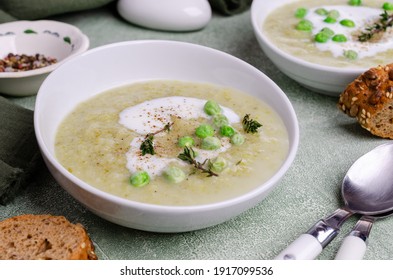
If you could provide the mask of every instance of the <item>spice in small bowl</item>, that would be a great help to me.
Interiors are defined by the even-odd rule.
[[[9,53],[7,56],[0,60],[0,72],[16,72],[32,70],[48,66],[58,62],[56,58],[48,57],[38,53],[34,55],[18,54]]]

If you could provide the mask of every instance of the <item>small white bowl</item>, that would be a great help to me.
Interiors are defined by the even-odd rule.
[[[331,96],[339,96],[344,90],[348,84],[368,69],[356,67],[348,68],[331,67],[309,62],[296,57],[283,51],[273,44],[264,33],[262,27],[265,20],[272,11],[282,6],[300,0],[278,0],[274,1],[258,0],[254,0],[251,7],[251,17],[253,29],[258,42],[260,46],[268,58],[286,75],[306,87],[314,91]]]
[[[89,51],[66,62],[48,76],[39,90],[36,101],[34,120],[37,139],[47,165],[54,177],[64,189],[94,213],[112,222],[131,228],[157,232],[181,232],[195,230],[215,225],[232,218],[261,202],[276,185],[291,165],[297,151],[299,136],[298,121],[291,103],[281,89],[265,75],[254,67],[239,59],[217,50],[193,44],[173,41],[130,41],[103,46]],[[108,89],[136,82],[163,79],[208,83],[236,88],[262,100],[275,110],[283,120],[289,134],[289,151],[279,170],[268,180],[246,194],[220,202],[194,206],[163,206],[131,201],[102,191],[81,180],[64,168],[55,157],[55,134],[60,123],[79,103]],[[101,65],[105,60],[105,68]]]
[[[38,53],[48,57],[56,58],[58,62],[48,66],[32,70],[16,72],[0,72],[0,93],[15,96],[24,96],[33,95],[37,93],[40,86],[47,75],[67,59],[77,55],[87,50],[89,46],[89,38],[73,25],[55,21],[41,20],[39,21],[17,21],[8,23],[0,24],[0,59],[2,59],[10,53],[19,54],[34,55]]]

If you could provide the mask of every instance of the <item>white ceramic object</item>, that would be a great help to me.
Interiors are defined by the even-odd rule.
[[[131,41],[117,43],[96,48],[70,60],[51,73],[42,85],[37,96],[34,117],[36,136],[46,164],[54,177],[64,189],[94,213],[105,219],[124,226],[154,232],[181,232],[201,229],[221,223],[230,219],[261,202],[276,185],[289,168],[297,151],[299,136],[298,121],[290,101],[279,87],[265,75],[254,67],[239,59],[220,51],[193,44],[171,41]],[[266,182],[246,194],[226,201],[198,206],[161,206],[131,201],[99,190],[82,181],[69,172],[55,159],[54,147],[56,130],[63,119],[79,103],[106,90],[139,81],[151,80],[163,79],[204,82],[236,88],[263,100],[275,110],[283,120],[289,134],[289,152],[279,170]],[[106,61],[106,65],[102,68],[102,61]]]
[[[354,80],[358,76],[368,69],[363,68],[347,68],[331,67],[305,61],[283,51],[274,45],[263,32],[262,27],[265,20],[269,13],[280,6],[290,3],[295,2],[300,0],[280,0],[274,1],[258,0],[254,0],[251,7],[251,14],[252,24],[257,41],[266,55],[283,73],[304,86],[314,91],[331,96],[339,96],[344,90],[348,84]]]
[[[163,1],[151,0],[119,0],[117,4],[117,9],[120,15],[126,20],[137,25],[153,29],[172,31],[191,31],[201,29],[210,21],[212,12],[210,5],[207,0],[167,0]]]
[[[0,24],[0,58],[3,58],[10,53],[19,54],[34,55],[38,53],[50,57],[56,58],[58,62],[49,66],[33,70],[17,72],[0,72],[0,93],[16,96],[24,96],[33,95],[37,93],[40,86],[47,75],[67,59],[77,55],[87,50],[89,46],[89,39],[76,27],[62,22],[45,20],[38,21],[17,21],[8,23]]]

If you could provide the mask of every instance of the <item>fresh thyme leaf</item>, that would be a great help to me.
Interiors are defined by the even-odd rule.
[[[170,132],[171,128],[171,125],[172,127],[173,123],[167,123],[164,127],[162,131]]]
[[[173,122],[171,123],[167,123],[162,129],[157,131],[153,133],[150,134],[155,135],[157,134],[165,131],[166,132],[170,132],[171,128],[171,126],[175,123]]]
[[[186,146],[185,148],[184,146],[184,151],[178,155],[178,158],[192,165],[197,169],[201,170],[203,174],[204,173],[205,173],[209,174],[207,175],[208,177],[215,176],[219,176],[209,168],[205,168],[204,166],[208,160],[206,160],[202,163],[199,162],[195,160],[196,154],[196,152],[190,147]]]
[[[190,147],[186,146],[185,145],[183,153],[180,153],[178,156],[178,158],[191,164],[194,164],[196,155],[195,151]]]
[[[167,123],[164,127],[164,128],[153,133],[150,133],[146,135],[144,141],[141,143],[140,148],[142,155],[143,156],[147,154],[155,155],[153,140],[155,135],[159,133],[164,131],[169,132],[173,123]]]
[[[249,114],[246,114],[242,120],[243,128],[244,129],[246,133],[255,133],[259,132],[257,131],[259,127],[262,127],[262,123],[261,125],[258,121],[251,119]]]
[[[365,32],[363,32],[358,36],[358,40],[361,42],[365,42],[371,39],[375,34],[386,31],[388,27],[392,27],[393,25],[393,14],[389,14],[385,9],[384,13],[380,14],[380,19],[372,25],[366,28],[365,27]]]
[[[142,151],[142,156],[149,154],[153,155],[155,154],[153,142],[154,136],[153,134],[148,134],[145,138],[145,140],[141,143],[140,147],[141,153]]]

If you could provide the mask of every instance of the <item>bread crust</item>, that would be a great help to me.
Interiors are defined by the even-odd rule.
[[[96,260],[97,257],[94,251],[94,246],[84,227],[80,224],[74,224],[70,222],[63,216],[41,215],[35,215],[28,214],[9,218],[0,222],[0,259],[13,259],[28,260],[37,259],[46,260],[50,259],[59,260]]]
[[[372,68],[362,74],[349,84],[340,96],[338,106],[341,110],[349,116],[356,118],[360,125],[374,135],[384,138],[393,139],[393,64],[387,64],[389,65]]]

